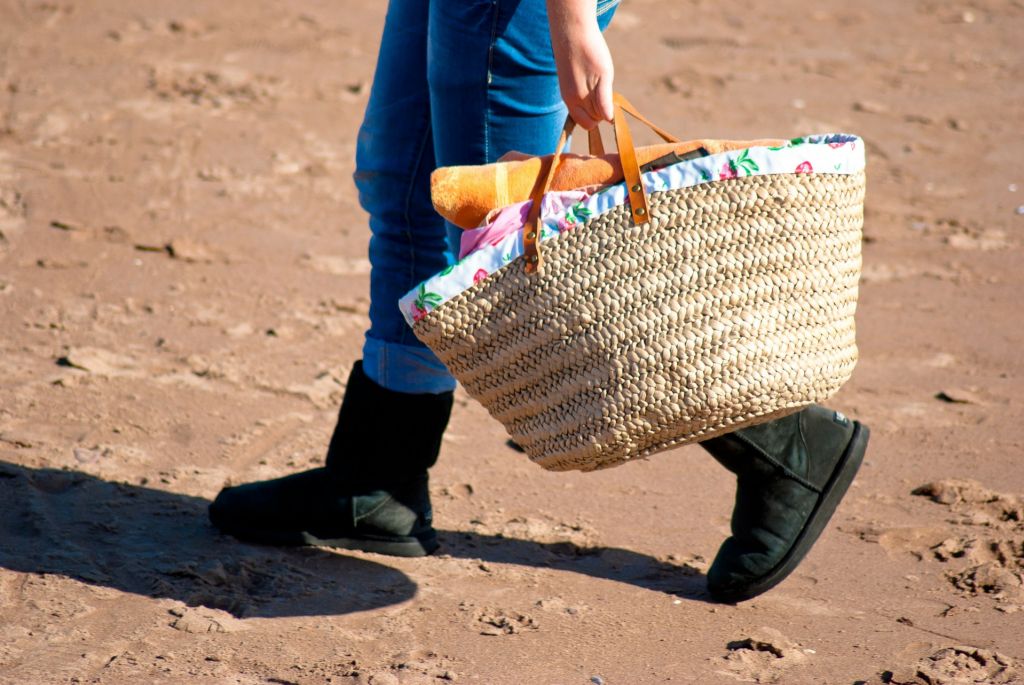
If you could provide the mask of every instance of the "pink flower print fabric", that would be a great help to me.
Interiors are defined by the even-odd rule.
[[[498,244],[505,236],[518,230],[525,224],[531,203],[527,201],[491,211],[485,219],[485,224],[479,228],[462,231],[460,242],[459,259],[485,246]]]
[[[461,236],[459,258],[460,260],[475,251],[488,246],[496,246],[507,236],[521,230],[525,223],[532,203],[529,200],[491,211],[485,219],[485,224],[478,228],[464,231]],[[582,191],[565,191],[547,193],[542,200],[540,217],[541,221],[553,215],[571,213],[572,207],[585,201],[589,195]]]
[[[411,306],[411,313],[414,321],[418,321],[424,317],[434,308],[442,302],[442,296],[436,293],[427,291],[425,282],[420,284],[417,291],[415,300]]]
[[[720,173],[719,180],[724,180],[738,178],[742,174],[748,176],[760,171],[760,168],[756,161],[750,157],[750,149],[744,149],[736,159],[729,158],[723,165]]]

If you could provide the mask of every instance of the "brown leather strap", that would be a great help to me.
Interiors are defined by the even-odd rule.
[[[615,109],[613,122],[616,142],[628,195],[632,214],[635,224],[639,225],[647,222],[649,209],[646,194],[643,187],[641,175],[631,134],[625,115],[621,96],[615,93],[614,100]]]
[[[625,97],[615,92],[613,99],[615,108],[613,121],[616,145],[624,175],[634,223],[638,225],[649,221],[649,209],[646,192],[643,186],[635,148],[625,114],[630,114],[649,127],[668,143],[679,143],[679,139],[659,128],[640,114]],[[539,245],[541,228],[539,220],[542,198],[549,190],[562,153],[576,122],[568,116],[554,153],[546,164],[542,163],[542,167],[530,195],[531,203],[523,230],[523,245],[526,273],[535,273],[543,263]],[[603,154],[603,146],[596,127],[588,135],[591,154]]]
[[[523,245],[526,273],[535,273],[540,267],[542,262],[539,248],[540,232],[539,218],[542,199],[549,189],[562,152],[575,126],[575,122],[571,117],[567,117],[555,151],[550,160],[541,170],[531,192],[531,204],[523,230]]]
[[[601,156],[605,154],[605,150],[598,125],[588,131],[588,138],[589,154],[592,156]]]

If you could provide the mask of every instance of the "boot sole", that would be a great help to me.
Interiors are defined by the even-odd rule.
[[[773,588],[791,574],[803,559],[820,536],[849,488],[862,463],[870,434],[868,427],[855,421],[853,434],[830,479],[824,488],[818,502],[791,548],[779,563],[759,580],[740,588],[716,589],[709,587],[710,596],[717,602],[733,604],[751,599]]]
[[[416,538],[404,538],[400,539],[390,538],[356,537],[350,538],[346,537],[321,539],[307,533],[303,533],[304,540],[306,545],[361,551],[401,557],[419,557],[428,556],[438,549],[440,545],[435,538],[420,539]]]
[[[222,531],[242,541],[273,546],[312,546],[361,551],[401,557],[421,557],[430,555],[440,547],[434,532],[422,538],[407,536],[395,537],[371,536],[319,537],[306,531],[270,531],[262,529],[250,529],[242,527],[222,527]]]

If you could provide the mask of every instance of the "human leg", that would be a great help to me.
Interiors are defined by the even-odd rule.
[[[549,154],[553,151],[566,116],[566,109],[560,95],[544,0],[432,0],[427,68],[433,126],[433,139],[438,166],[489,164],[511,149],[535,155]],[[599,0],[598,4],[598,23],[602,30],[609,26],[619,0]],[[457,253],[461,230],[448,224],[450,248]]]
[[[366,333],[363,349],[363,367],[369,379],[391,390],[408,393],[439,393],[453,391],[455,382],[441,362],[415,336],[398,309],[398,300],[423,280],[443,269],[449,261],[444,221],[434,212],[430,198],[430,174],[436,166],[427,75],[427,34],[430,3],[412,0],[391,0],[370,96],[357,140],[355,181],[361,206],[368,212],[371,232],[369,251],[371,266],[370,291],[370,328]]]
[[[243,539],[270,544],[315,544],[408,556],[427,554],[437,548],[429,498],[427,469],[435,463],[452,404],[453,380],[441,363],[413,336],[397,308],[398,298],[447,262],[444,223],[433,213],[429,198],[429,175],[434,167],[426,73],[427,3],[405,0],[392,0],[389,6],[374,83],[358,141],[356,182],[362,206],[370,213],[371,325],[364,342],[364,359],[353,367],[324,467],[281,478],[224,489],[210,506],[210,519],[221,529]]]

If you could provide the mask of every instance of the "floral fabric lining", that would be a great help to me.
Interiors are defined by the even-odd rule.
[[[856,174],[865,168],[864,144],[859,137],[846,134],[827,134],[794,139],[779,147],[756,147],[689,160],[642,174],[642,181],[648,193],[664,192],[720,180],[757,175],[808,173]],[[410,326],[450,299],[512,262],[523,253],[522,226],[494,243],[485,242],[456,263],[423,282],[399,300],[399,308]],[[542,202],[540,241],[550,240],[592,218],[629,201],[624,182],[604,188],[591,195],[582,194],[580,200],[567,206],[564,202]]]
[[[527,200],[490,212],[482,227],[463,231],[461,238],[459,260],[488,244],[496,245],[507,236],[523,228],[533,201]],[[571,215],[574,206],[586,200],[588,196],[586,192],[578,190],[548,192],[541,199],[541,216]]]

